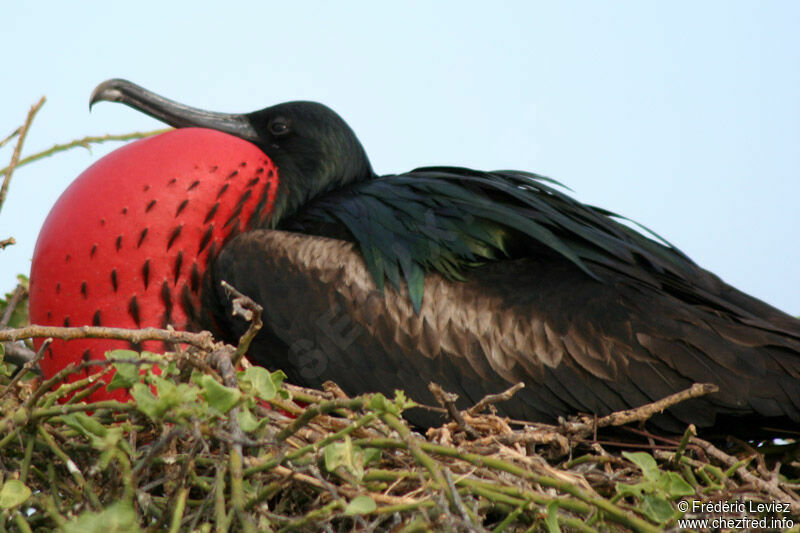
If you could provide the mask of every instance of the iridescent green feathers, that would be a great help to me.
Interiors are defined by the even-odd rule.
[[[540,253],[555,253],[569,260],[589,276],[602,281],[592,270],[592,264],[601,264],[649,283],[657,283],[652,276],[682,278],[692,275],[698,268],[685,255],[652,233],[650,238],[618,222],[613,213],[582,204],[552,186],[559,183],[538,175],[516,171],[483,172],[453,167],[426,167],[401,175],[390,175],[359,183],[321,196],[309,203],[300,215],[281,225],[284,229],[305,229],[314,224],[343,224],[358,244],[376,284],[382,289],[386,280],[399,289],[405,280],[414,308],[419,311],[423,297],[425,273],[434,270],[453,280],[462,279],[469,269],[500,258],[531,256]]]

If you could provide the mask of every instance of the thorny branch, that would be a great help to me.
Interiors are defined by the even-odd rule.
[[[44,95],[37,103],[32,106],[26,118],[25,122],[20,128],[16,145],[9,165],[1,171],[4,175],[2,185],[0,185],[0,210],[2,210],[10,180],[15,168],[18,167],[21,150],[28,132],[30,126],[36,114],[45,103],[46,99]]]
[[[60,144],[56,144],[45,150],[21,159],[15,167],[18,168],[36,161],[73,148],[82,147],[90,150],[92,144],[101,144],[106,142],[135,140],[160,134],[171,130],[171,128],[167,128],[144,132],[136,132],[125,134],[111,134],[99,136],[88,136],[66,143]],[[0,169],[0,174],[4,174],[8,172],[11,166]]]

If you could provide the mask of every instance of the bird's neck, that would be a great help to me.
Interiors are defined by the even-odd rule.
[[[270,218],[270,227],[276,227],[284,220],[296,214],[312,201],[330,191],[342,189],[351,185],[377,178],[365,156],[362,161],[355,162],[349,161],[342,161],[331,163],[325,167],[311,171],[299,167],[292,161],[278,163],[278,172],[281,177],[275,203]]]

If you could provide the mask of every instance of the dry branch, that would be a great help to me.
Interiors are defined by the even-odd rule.
[[[149,340],[187,344],[203,349],[211,350],[214,346],[213,336],[208,332],[202,332],[198,333],[155,328],[131,329],[89,326],[73,327],[61,327],[33,325],[21,328],[0,330],[0,342],[17,341],[22,339],[51,337],[55,339],[70,340],[88,338],[95,338],[123,340],[136,344]]]
[[[28,114],[24,123],[19,130],[17,142],[9,165],[0,172],[4,175],[2,185],[0,185],[0,211],[2,209],[5,199],[12,174],[19,163],[20,153],[31,124],[36,114],[45,103],[46,99],[43,95],[37,103],[32,106]]]

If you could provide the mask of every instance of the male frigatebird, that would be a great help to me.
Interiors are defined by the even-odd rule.
[[[721,421],[789,426],[800,421],[800,321],[728,285],[655,235],[646,235],[618,222],[612,213],[577,202],[544,177],[520,171],[485,172],[453,167],[420,168],[404,174],[376,176],[357,136],[337,113],[316,102],[289,102],[244,115],[212,113],[177,104],[121,79],[99,84],[90,101],[120,101],[182,130],[129,145],[95,165],[67,191],[42,231],[34,259],[31,284],[32,321],[40,323],[209,328],[226,339],[236,340],[247,324],[230,316],[228,295],[219,285],[223,279],[264,306],[264,326],[247,355],[255,363],[284,370],[295,383],[315,387],[331,379],[351,394],[402,389],[419,401],[433,403],[427,384],[432,381],[459,395],[464,407],[522,380],[527,386],[499,408],[500,413],[519,419],[548,421],[576,412],[603,414],[652,402],[701,381],[718,384],[720,392],[678,405],[653,421],[664,430],[681,431],[687,422],[707,427]],[[410,419],[424,425],[437,421],[431,412],[415,412]],[[43,361],[44,366],[56,364],[62,344]],[[85,343],[83,357],[101,357]]]

